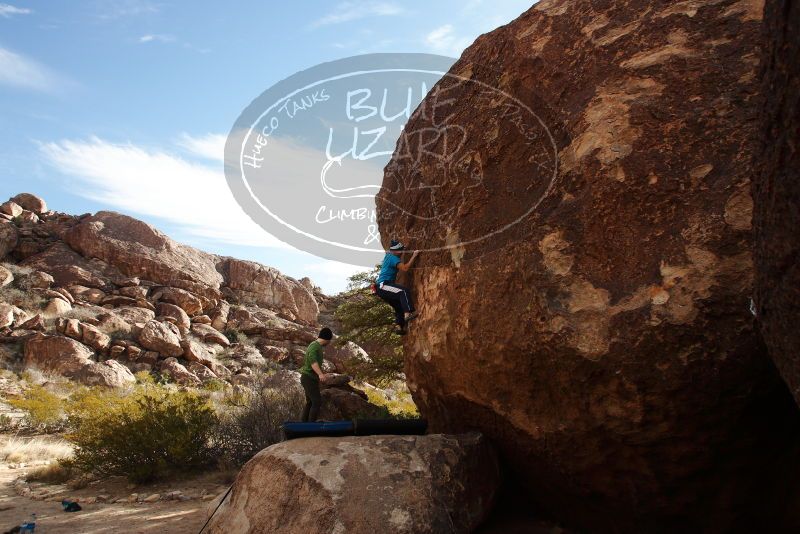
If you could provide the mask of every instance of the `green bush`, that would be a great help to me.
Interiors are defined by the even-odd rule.
[[[242,465],[261,450],[275,443],[282,441],[283,437],[281,426],[287,420],[296,420],[302,411],[304,404],[304,397],[295,390],[280,390],[259,385],[254,388],[237,388],[222,400],[223,408],[218,414],[219,421],[214,433],[214,445],[221,462],[231,465]]]
[[[72,430],[66,437],[77,446],[71,465],[81,470],[106,475],[123,475],[133,482],[146,482],[170,473],[201,470],[214,462],[209,440],[216,421],[215,414],[207,399],[194,392],[174,390],[149,383],[141,383],[128,392],[100,389],[87,389],[73,395],[66,408],[69,424]]]
[[[65,422],[63,406],[63,402],[61,398],[40,385],[32,385],[20,398],[8,400],[11,405],[26,412],[26,417],[28,425],[41,432],[57,432],[63,429]]]

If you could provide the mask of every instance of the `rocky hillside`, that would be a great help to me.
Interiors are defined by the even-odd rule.
[[[380,231],[426,250],[412,278],[420,314],[405,341],[406,371],[415,400],[436,431],[480,430],[495,443],[527,502],[566,523],[590,531],[629,532],[712,531],[797,528],[797,468],[799,413],[770,361],[750,310],[754,287],[751,180],[761,168],[755,157],[761,144],[759,81],[762,2],[743,0],[661,2],[657,1],[542,0],[513,22],[477,39],[412,116],[386,173],[378,203]],[[796,180],[776,181],[777,203],[796,215]],[[797,326],[788,319],[773,322],[769,332],[785,338],[784,352],[792,354],[786,331]],[[763,249],[785,262],[777,265],[788,277],[786,242]],[[789,141],[773,167],[794,173]],[[775,78],[781,78],[793,59],[783,48],[777,58]],[[795,301],[796,287],[775,303],[778,310]],[[783,131],[796,137],[796,109]],[[789,377],[796,377],[796,360],[782,364]],[[797,229],[784,224],[785,239],[796,239]],[[787,85],[784,103],[797,102]]]
[[[77,216],[49,211],[43,199],[25,192],[0,205],[0,311],[0,346],[7,366],[36,369],[74,379],[85,384],[115,386],[134,381],[134,372],[156,371],[181,384],[195,386],[213,380],[234,384],[251,382],[269,361],[290,372],[301,362],[307,344],[317,336],[320,305],[328,300],[307,278],[297,281],[268,266],[211,254],[177,243],[151,226],[127,216],[111,212]],[[335,397],[330,417],[338,416],[336,405],[346,410],[370,410],[365,395],[345,385],[325,394]],[[327,369],[334,372],[338,359]],[[347,349],[335,353],[346,357]]]

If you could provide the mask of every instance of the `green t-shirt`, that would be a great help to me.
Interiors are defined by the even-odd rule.
[[[304,363],[300,370],[300,373],[314,378],[319,379],[318,375],[312,368],[312,364],[316,362],[322,370],[323,360],[323,347],[319,342],[315,340],[308,347],[304,359]]]

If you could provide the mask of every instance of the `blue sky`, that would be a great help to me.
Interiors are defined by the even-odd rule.
[[[77,214],[107,209],[119,211],[145,220],[176,239],[208,251],[263,262],[297,278],[309,276],[329,294],[345,288],[347,275],[360,268],[318,258],[278,241],[249,220],[232,200],[226,185],[221,160],[225,136],[244,107],[268,87],[298,71],[325,61],[370,52],[429,52],[457,57],[477,36],[514,19],[531,5],[531,0],[289,2],[102,0],[66,2],[20,2],[0,3],[0,199],[26,190],[43,196],[52,209]]]

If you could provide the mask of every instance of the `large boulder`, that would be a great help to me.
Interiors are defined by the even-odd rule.
[[[415,400],[435,432],[477,428],[496,442],[527,500],[566,522],[590,530],[654,531],[672,526],[686,531],[783,525],[794,463],[780,464],[797,452],[798,413],[769,362],[749,309],[753,286],[750,179],[756,174],[759,41],[762,29],[760,3],[730,0],[699,2],[542,0],[513,22],[477,39],[407,122],[377,198],[379,232],[425,249],[410,281],[421,311],[404,342],[407,373]]]
[[[156,295],[161,300],[179,307],[185,311],[188,316],[194,316],[203,312],[203,301],[195,295],[188,291],[178,288],[166,287],[158,291]]]
[[[762,331],[772,357],[799,404],[800,402],[800,290],[800,58],[800,6],[795,2],[781,0],[768,2],[766,13],[768,42],[765,57],[765,68],[762,84],[765,106],[762,118],[764,126],[762,172],[755,175],[754,186],[754,201],[755,251],[757,272],[756,293],[757,312]]]
[[[91,363],[83,367],[74,378],[78,379],[81,383],[91,386],[122,387],[135,383],[136,378],[128,368],[115,360],[106,360],[102,362]]]
[[[22,208],[38,215],[44,214],[47,210],[47,204],[42,198],[30,193],[20,193],[9,200],[14,203],[15,203]]]
[[[230,344],[230,342],[226,336],[211,326],[199,323],[193,323],[191,327],[191,332],[207,343],[214,343],[227,348]]]
[[[21,215],[24,209],[18,204],[10,200],[0,205],[0,214],[6,215],[12,219]]]
[[[280,532],[284,534],[373,534],[377,532],[418,534],[465,533],[474,531],[490,509],[499,485],[499,472],[495,456],[486,439],[476,433],[462,435],[386,436],[331,438],[309,438],[278,443],[262,451],[246,464],[236,479],[231,493],[208,526],[211,533],[246,532],[253,534]]]
[[[80,323],[81,335],[81,341],[88,346],[98,351],[103,352],[109,349],[112,341],[111,337],[96,327],[92,325],[84,323]]]
[[[300,283],[293,279],[284,276],[276,269],[247,261],[227,258],[222,267],[229,288],[234,290],[239,302],[246,304],[253,304],[276,309],[293,319],[310,324],[315,324],[319,313],[319,308],[316,300],[311,292]]]
[[[122,270],[125,275],[139,277],[166,285],[173,279],[188,278],[212,287],[218,287],[222,281],[222,276],[215,270],[215,257],[174,241],[148,224],[133,218],[113,212],[102,211],[83,220],[68,231],[63,238],[74,249],[86,257],[97,257]]]
[[[201,382],[196,375],[191,372],[174,357],[170,357],[162,361],[160,369],[162,373],[169,375],[174,381],[182,385],[193,386],[198,386]]]
[[[71,304],[67,301],[61,298],[52,298],[45,307],[43,311],[43,315],[48,318],[53,318],[62,316],[72,310]]]
[[[24,266],[49,273],[54,279],[56,285],[66,287],[77,285],[92,288],[104,289],[110,286],[112,277],[119,274],[116,270],[100,262],[87,260],[62,242],[56,242],[40,252],[26,258],[20,264]]]
[[[24,349],[24,368],[35,368],[41,371],[60,375],[71,378],[78,378],[85,367],[94,363],[92,359],[94,354],[90,348],[75,340],[67,337],[41,334],[37,334],[26,341]]]
[[[184,351],[181,345],[181,337],[175,325],[154,320],[149,320],[139,334],[138,340],[142,347],[159,353],[165,356],[182,356]]]
[[[156,309],[157,315],[173,323],[180,328],[182,332],[187,331],[191,325],[190,319],[186,312],[180,307],[176,305],[168,303],[159,303]]]
[[[224,366],[219,363],[211,351],[203,344],[193,339],[183,340],[182,345],[184,350],[183,357],[186,361],[197,363],[213,371],[216,375],[225,377],[228,373]]]

